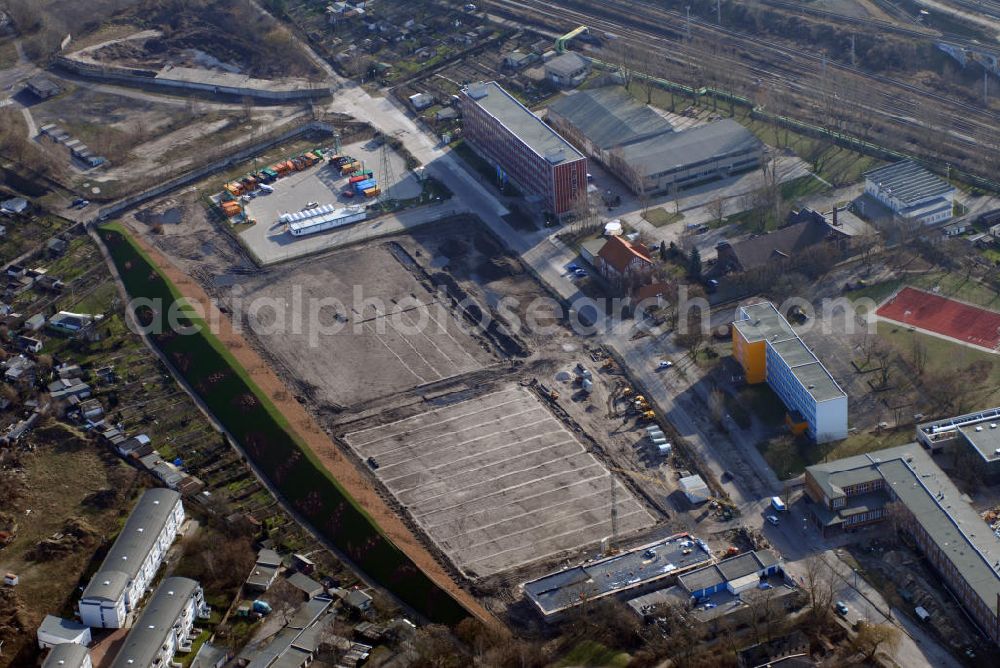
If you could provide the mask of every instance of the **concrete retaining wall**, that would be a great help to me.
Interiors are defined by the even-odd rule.
[[[55,63],[58,67],[83,77],[132,86],[166,88],[229,96],[248,97],[258,100],[270,102],[280,102],[321,98],[331,96],[333,89],[328,86],[312,86],[282,90],[230,86],[188,81],[159,76],[157,71],[141,69],[90,64],[64,56],[55,59]]]
[[[330,135],[335,132],[335,126],[321,121],[311,121],[303,125],[287,130],[198,169],[160,183],[139,193],[116,202],[99,210],[96,220],[99,221],[108,219],[143,202],[180,187],[248,159],[265,150],[299,136],[315,132]]]

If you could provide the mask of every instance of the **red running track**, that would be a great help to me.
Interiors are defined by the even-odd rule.
[[[1000,343],[1000,313],[971,306],[943,297],[917,289],[905,287],[876,311],[879,316],[907,325],[933,332],[990,349],[996,349]]]

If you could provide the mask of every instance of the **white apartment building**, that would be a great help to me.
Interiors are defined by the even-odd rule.
[[[42,668],[92,668],[93,664],[88,651],[86,647],[79,644],[72,643],[56,644],[51,650],[42,664]]]
[[[196,618],[208,618],[210,612],[204,601],[202,589],[197,581],[181,577],[170,577],[165,579],[155,592],[139,618],[129,632],[122,647],[111,664],[111,668],[161,668],[171,665],[174,654],[179,651],[190,652],[195,635],[193,631]]]
[[[96,628],[122,628],[152,580],[177,534],[185,516],[180,494],[172,489],[150,489],[142,496],[106,557],[100,569],[93,577],[84,591],[78,606],[81,621],[88,626]]]

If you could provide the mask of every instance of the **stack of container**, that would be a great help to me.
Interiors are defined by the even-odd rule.
[[[376,181],[374,178],[366,178],[366,179],[358,181],[352,183],[352,186],[357,194],[361,194],[367,197],[371,197],[375,196],[379,193]]]
[[[362,163],[355,161],[350,162],[345,162],[340,168],[342,175],[346,175],[351,174],[362,169]]]
[[[238,182],[231,183],[227,183],[224,189],[234,197],[238,197],[243,193],[244,189],[242,185]]]
[[[235,201],[223,201],[221,205],[224,213],[228,217],[232,217],[238,215],[242,212],[241,206]]]

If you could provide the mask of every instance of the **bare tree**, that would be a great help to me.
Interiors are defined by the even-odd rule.
[[[679,187],[675,180],[670,184],[669,188],[669,192],[671,197],[674,204],[674,212],[677,216],[680,214],[679,201]]]
[[[910,344],[910,362],[913,368],[919,377],[923,377],[928,359],[928,353],[927,348],[922,339],[915,334],[911,337]]]
[[[616,71],[619,75],[626,90],[630,91],[634,78],[637,59],[637,50],[627,41],[623,39],[618,39],[610,42],[603,50],[604,53],[610,64],[614,66]]]
[[[750,627],[755,643],[767,642],[775,635],[775,631],[783,616],[778,603],[775,599],[777,590],[772,588],[762,590],[758,589],[751,590],[740,596],[746,607]]]
[[[656,80],[660,75],[658,64],[658,59],[654,53],[649,49],[645,49],[638,52],[637,67],[643,76],[638,77],[641,88],[645,95],[646,104],[652,104],[654,91],[658,89],[659,85]]]
[[[837,575],[820,554],[814,554],[806,558],[804,563],[805,569],[802,585],[809,602],[809,613],[813,623],[818,626],[822,626],[828,621],[836,590]]]
[[[857,632],[851,642],[852,649],[863,655],[865,662],[871,662],[880,650],[891,657],[895,654],[901,642],[901,634],[898,628],[889,624],[870,624],[862,621]]]
[[[709,213],[716,222],[720,226],[724,217],[725,205],[724,198],[720,196],[710,201],[706,206]]]

